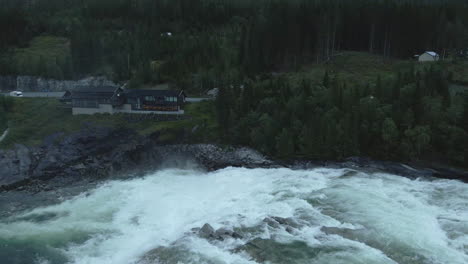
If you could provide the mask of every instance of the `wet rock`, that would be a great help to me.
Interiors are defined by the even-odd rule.
[[[192,227],[191,232],[197,234],[201,237],[210,240],[216,240],[223,241],[227,239],[239,239],[244,237],[239,233],[230,229],[224,228],[220,228],[216,230],[210,225],[207,223],[201,228],[193,228]]]
[[[243,167],[252,168],[265,167],[269,168],[275,165],[271,160],[269,160],[258,152],[248,148],[222,148],[219,146],[211,144],[195,144],[193,145],[171,145],[155,148],[152,154],[159,157],[164,157],[175,162],[179,160],[190,160],[208,170],[215,170],[231,166],[236,167]],[[183,164],[175,164],[173,163],[169,165],[183,166]]]
[[[221,229],[216,230],[215,234],[215,238],[222,241],[230,238],[239,239],[243,238],[243,236],[235,231],[224,228],[219,228]]]
[[[231,236],[236,239],[242,239],[243,237],[241,234],[234,231]]]
[[[255,238],[244,245],[235,249],[234,252],[244,252],[251,256],[256,261],[260,263],[310,263],[312,259],[316,258],[321,252],[315,248],[309,247],[305,242],[299,241],[295,241],[291,243],[284,244],[271,239]]]
[[[274,217],[270,217],[277,222],[282,225],[288,226],[296,228],[299,228],[301,226],[297,221],[292,218],[285,218],[272,216]]]
[[[264,222],[269,226],[273,228],[278,228],[282,227],[289,233],[293,233],[295,229],[297,229],[304,225],[302,225],[292,218],[286,218],[274,216],[270,217],[266,217],[263,221]]]
[[[82,163],[79,164],[71,167],[72,170],[80,171],[78,170],[85,170],[86,168],[86,166]]]
[[[19,173],[21,174],[25,174],[29,172],[29,168],[31,164],[31,153],[29,149],[26,146],[18,144],[15,146],[16,152],[16,156],[19,162],[18,164],[19,168]]]
[[[262,221],[268,224],[270,226],[274,228],[279,228],[280,226],[280,224],[275,220],[269,217],[267,217]]]
[[[30,148],[18,144],[12,150],[0,150],[0,188],[7,189],[14,189],[20,185],[27,184],[32,179],[47,181],[58,177],[71,178],[75,180],[79,180],[84,177],[92,177],[99,176],[99,179],[110,176],[117,177],[124,175],[131,175],[142,174],[156,169],[160,167],[177,167],[181,168],[188,167],[193,168],[194,163],[207,170],[215,170],[229,166],[258,167],[271,167],[273,163],[257,152],[246,148],[236,148],[224,149],[218,146],[206,144],[188,145],[159,145],[157,138],[140,136],[135,131],[123,129],[100,128],[86,125],[84,129],[75,133],[66,136],[62,134],[51,135],[41,146]]]
[[[216,239],[224,240],[225,238],[230,237],[231,237],[233,233],[234,232],[230,230],[225,228],[221,228],[215,231],[215,235]]]
[[[330,227],[323,226],[320,230],[326,234],[329,235],[338,235],[345,238],[352,240],[359,240],[355,238],[358,231],[359,233],[359,230],[350,229],[348,228]]]
[[[213,264],[219,264],[219,260],[210,258],[194,252],[192,252],[185,247],[178,244],[178,242],[176,242],[167,247],[158,247],[147,252],[137,261],[134,263],[139,264],[163,264],[190,263],[194,263],[194,260],[197,260],[196,263]]]
[[[197,233],[198,234],[201,228],[197,227],[191,229],[191,233]]]
[[[199,232],[198,233],[200,237],[208,239],[215,238],[215,230],[212,226],[207,223],[199,230]]]

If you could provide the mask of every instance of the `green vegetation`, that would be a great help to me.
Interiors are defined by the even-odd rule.
[[[7,116],[10,111],[11,113],[11,111],[13,107],[13,101],[11,97],[7,97],[2,95],[0,95],[0,137],[2,133],[3,135],[3,131],[8,128],[8,120]]]
[[[443,57],[457,60],[467,55],[468,39],[468,4],[462,0],[445,1],[441,0],[422,1],[416,0],[381,1],[357,0],[255,0],[80,0],[0,0],[0,74],[32,74],[49,77],[64,78],[103,74],[115,80],[122,81],[131,80],[131,86],[171,82],[194,93],[229,84],[232,79],[253,78],[263,73],[295,71],[306,65],[337,60],[336,64],[346,63],[346,59],[336,55],[344,50],[365,51],[379,55],[381,60],[408,59],[427,50],[439,52]],[[454,70],[454,79],[466,80],[465,71],[461,62]]]
[[[430,160],[434,159],[461,166],[467,166],[468,133],[466,129],[468,107],[468,92],[451,93],[450,88],[452,75],[444,64],[417,64],[399,61],[384,63],[378,61],[375,56],[355,53],[343,54],[341,59],[347,61],[308,68],[300,72],[283,74],[274,77],[270,76],[230,88],[223,87],[217,100],[218,116],[221,133],[226,142],[251,146],[271,155],[288,159],[300,158],[311,159],[339,159],[355,155],[364,155],[380,159],[409,160],[421,159]]]
[[[3,145],[17,143],[38,144],[44,136],[57,131],[72,132],[87,122],[112,126],[131,127],[146,135],[158,134],[160,139],[168,142],[189,130],[193,141],[213,141],[252,146],[268,154],[285,159],[298,158],[337,159],[352,155],[365,155],[382,159],[436,159],[459,165],[468,164],[466,88],[468,84],[468,3],[463,0],[400,0],[396,1],[342,0],[96,0],[0,0],[0,75],[30,74],[56,78],[76,78],[86,75],[104,75],[116,81],[128,81],[131,88],[166,83],[192,94],[201,94],[212,88],[220,88],[217,102],[188,105],[187,110],[192,119],[172,122],[128,121],[122,116],[73,117],[55,101],[47,100],[17,99],[13,112],[2,115],[9,120],[12,132]],[[438,63],[414,64],[414,55],[428,50],[438,52],[444,60]]]
[[[213,139],[214,134],[217,128],[214,119],[214,108],[212,102],[205,102],[194,104],[190,104],[186,106],[186,114],[189,118],[184,120],[160,122],[148,119],[136,120],[142,116],[138,116],[99,114],[91,116],[85,115],[73,116],[70,109],[63,108],[60,102],[55,99],[39,98],[15,98],[13,107],[7,116],[10,121],[10,132],[8,136],[4,141],[0,143],[0,147],[6,148],[11,146],[16,143],[32,146],[41,144],[44,138],[52,134],[61,132],[68,134],[90,126],[121,128],[126,128],[133,129],[143,135],[149,135],[154,134],[159,136],[158,140],[161,142],[173,142],[180,136],[179,140],[185,137],[193,142],[202,142]],[[193,132],[194,127],[198,127]]]
[[[72,68],[70,46],[70,42],[66,38],[50,37],[37,37],[30,41],[29,47],[15,49],[11,61],[15,71],[26,75],[41,76],[58,79],[71,78],[72,76]]]

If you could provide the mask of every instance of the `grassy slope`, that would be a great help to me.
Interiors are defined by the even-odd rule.
[[[189,119],[176,121],[158,122],[151,120],[133,121],[129,121],[122,115],[116,115],[100,114],[91,116],[87,115],[73,116],[70,109],[64,109],[58,100],[47,98],[16,98],[13,112],[9,114],[10,126],[10,133],[6,139],[0,143],[0,148],[8,148],[17,143],[32,146],[40,144],[46,136],[59,132],[63,132],[67,134],[79,130],[88,124],[94,126],[132,128],[144,135],[149,135],[157,132],[161,133],[160,140],[165,140],[170,141],[174,139],[172,136],[184,129],[191,130],[198,124],[205,124],[193,134],[193,140],[202,141],[210,139],[213,135],[209,131],[216,132],[216,124],[214,121],[214,111],[212,102],[205,102],[194,104],[188,104],[186,107],[186,114],[192,118]]]
[[[415,61],[411,60],[403,60],[389,59],[383,60],[382,56],[369,54],[364,52],[358,52],[348,51],[337,54],[332,61],[326,64],[307,66],[300,70],[314,77],[322,78],[326,69],[327,71],[334,73],[338,73],[341,79],[358,82],[367,81],[374,81],[379,74],[382,78],[392,75],[402,68],[408,67]],[[453,79],[455,82],[468,84],[468,61],[458,61],[454,62],[450,61],[443,61],[437,63],[446,68],[453,73]],[[417,67],[423,67],[431,64],[429,63],[417,64]]]
[[[468,61],[466,60],[464,61],[459,61],[455,63],[449,62],[442,62],[442,65],[446,66],[453,74],[453,80],[458,83],[463,85],[468,86]]]
[[[41,36],[33,39],[26,48],[17,48],[12,55],[12,63],[16,70],[26,75],[42,75],[46,77],[58,78],[60,79],[64,77],[64,73],[71,70],[71,52],[69,39],[51,36]]]
[[[352,52],[351,51],[337,54],[332,61],[324,64],[314,64],[305,66],[297,72],[287,73],[288,77],[294,80],[299,80],[305,77],[311,80],[315,83],[322,83],[326,71],[328,71],[330,76],[337,76],[339,81],[344,81],[349,84],[350,83],[365,85],[369,83],[370,85],[374,84],[378,76],[382,77],[382,81],[394,77],[398,69],[411,65],[411,61],[395,60],[388,59],[384,61],[382,57],[380,56],[362,52]]]

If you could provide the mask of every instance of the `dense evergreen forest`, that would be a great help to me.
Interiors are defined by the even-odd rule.
[[[230,142],[253,146],[262,151],[281,158],[332,159],[363,155],[375,157],[381,159],[404,160],[422,159],[427,160],[436,160],[465,166],[468,155],[468,97],[450,92],[449,86],[451,75],[438,66],[418,67],[410,64],[395,76],[383,82],[379,75],[372,84],[343,82],[339,77],[326,71],[321,82],[302,76],[293,80],[289,77],[270,78],[245,85],[242,89],[235,85],[230,89],[220,89],[217,106],[221,127],[220,135]]]
[[[169,82],[194,94],[218,87],[217,111],[220,134],[223,142],[254,146],[264,152],[282,158],[341,158],[353,155],[364,155],[388,159],[435,159],[466,166],[468,158],[468,103],[462,92],[452,92],[451,84],[468,85],[454,78],[446,62],[463,65],[468,53],[468,3],[463,0],[255,0],[0,0],[0,75],[27,74],[59,79],[78,78],[88,75],[104,75],[116,81],[130,80],[130,87]],[[332,65],[341,66],[335,59],[346,51],[360,51],[380,59],[383,64],[401,60],[409,61],[426,50],[437,51],[446,63],[423,65],[404,63],[398,68],[360,80],[350,80]],[[317,67],[321,69],[316,75],[299,74],[306,67]]]
[[[31,74],[57,78],[71,78],[89,74],[104,74],[116,80],[134,79],[141,82],[154,82],[175,81],[181,84],[204,86],[208,82],[223,82],[221,77],[229,73],[237,75],[252,75],[260,72],[293,69],[304,63],[328,61],[336,51],[343,50],[367,51],[389,57],[409,58],[425,50],[434,50],[445,56],[466,49],[468,41],[468,4],[462,0],[358,0],[354,1],[340,0],[170,0],[0,0],[0,49],[1,53],[0,74]]]

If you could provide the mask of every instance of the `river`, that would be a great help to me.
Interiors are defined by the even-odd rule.
[[[33,209],[0,219],[0,263],[10,264],[25,263],[50,264],[73,263],[81,264],[218,263],[318,263],[342,264],[363,263],[459,264],[468,263],[468,184],[451,180],[415,180],[383,173],[367,173],[346,169],[319,168],[310,170],[226,168],[213,172],[185,169],[164,169],[140,178],[109,181],[79,195],[56,204]],[[221,228],[236,230],[243,237],[218,240],[200,238],[191,228],[199,228],[207,223],[216,229]],[[269,225],[265,218],[281,217],[294,224]]]

